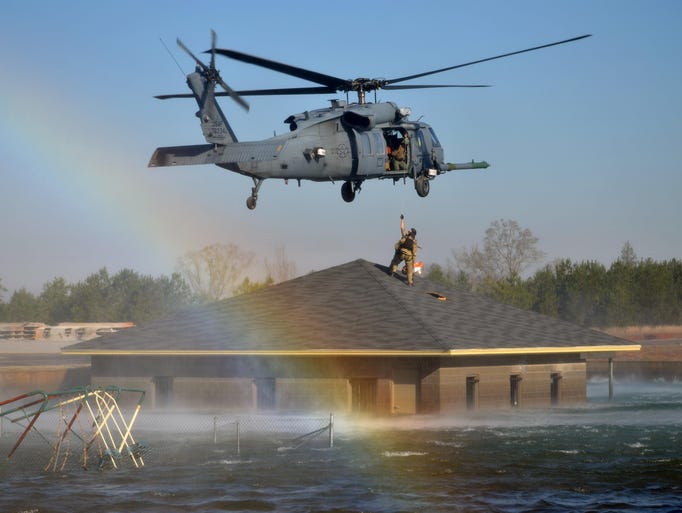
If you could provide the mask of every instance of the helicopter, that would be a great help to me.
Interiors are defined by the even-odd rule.
[[[249,210],[255,209],[261,184],[267,179],[297,180],[299,187],[302,180],[340,182],[343,201],[352,202],[366,179],[412,180],[418,196],[425,197],[429,194],[431,181],[440,175],[453,170],[489,168],[486,161],[450,163],[444,161],[444,150],[432,127],[420,120],[410,120],[410,109],[391,102],[376,102],[376,90],[392,90],[465,87],[490,87],[486,85],[424,84],[403,85],[399,83],[480,63],[581,40],[591,35],[584,35],[443,68],[391,79],[374,79],[366,78],[344,79],[232,50],[216,48],[216,33],[212,29],[211,36],[210,60],[207,65],[177,38],[177,45],[195,61],[195,71],[185,77],[191,93],[158,95],[157,99],[194,98],[199,106],[197,113],[206,144],[156,148],[147,167],[210,164],[252,178],[253,186],[245,202]],[[331,99],[329,107],[310,110],[288,116],[284,121],[290,131],[261,141],[240,142],[215,98],[228,96],[248,112],[249,106],[243,96],[333,94],[346,92],[346,100]],[[316,86],[235,91],[223,80],[215,66],[216,54],[313,82]],[[357,102],[348,103],[349,92],[357,92]],[[374,92],[375,102],[366,102],[368,92]],[[224,91],[215,91],[218,84]]]

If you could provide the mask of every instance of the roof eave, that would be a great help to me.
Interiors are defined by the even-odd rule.
[[[420,351],[400,350],[364,350],[360,349],[342,350],[202,350],[195,349],[179,350],[148,350],[143,349],[125,350],[101,349],[83,350],[73,350],[63,349],[60,353],[72,355],[107,356],[279,356],[324,356],[328,357],[349,356],[390,357],[445,357],[468,356],[491,356],[533,354],[599,353],[629,351],[640,351],[641,345],[608,345],[586,346],[552,347],[526,347],[482,349],[453,349],[445,351],[431,350]]]
[[[542,347],[528,347],[506,348],[482,349],[453,349],[447,352],[448,356],[504,355],[535,354],[555,354],[578,353],[603,353],[627,351],[640,351],[641,345],[631,345],[607,345],[585,346]]]

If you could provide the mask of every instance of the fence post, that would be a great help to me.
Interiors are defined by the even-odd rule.
[[[333,437],[334,435],[333,430],[334,422],[333,413],[330,413],[329,430],[329,447],[332,448],[333,446]]]
[[[240,455],[240,426],[239,421],[236,421],[236,425],[237,443],[237,455]]]

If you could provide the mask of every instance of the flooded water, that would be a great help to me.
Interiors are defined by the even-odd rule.
[[[491,413],[478,412],[464,416],[392,419],[383,423],[336,418],[332,448],[326,432],[304,444],[292,434],[261,433],[258,437],[245,436],[238,450],[231,435],[221,431],[215,436],[210,428],[199,433],[186,420],[166,421],[152,429],[142,410],[137,436],[150,447],[143,468],[97,469],[68,468],[61,472],[44,472],[40,464],[30,468],[31,458],[19,450],[9,463],[0,464],[0,509],[3,513],[114,512],[222,512],[226,511],[331,512],[660,512],[682,511],[682,383],[617,384],[615,401],[607,402],[605,383],[591,383],[588,389],[589,403],[581,408]],[[211,417],[190,419],[209,426]],[[0,446],[7,448],[7,432]]]

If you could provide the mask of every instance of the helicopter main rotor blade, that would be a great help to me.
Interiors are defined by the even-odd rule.
[[[316,83],[332,88],[336,91],[341,90],[349,90],[350,85],[348,80],[343,79],[274,61],[232,50],[217,48],[214,53],[243,62],[252,64]]]
[[[243,108],[247,111],[249,111],[250,105],[224,81],[215,67],[215,56],[217,36],[216,32],[212,28],[211,33],[211,46],[210,55],[211,53],[210,70],[213,72],[212,75],[215,81],[224,89],[228,96],[229,96]]]
[[[286,88],[261,89],[255,90],[243,90],[237,91],[238,94],[244,96],[257,96],[280,95],[294,95],[317,94],[334,94],[338,91],[334,88],[323,86],[318,87],[308,87]]]
[[[212,28],[211,31],[211,60],[210,64],[211,68],[215,68],[215,52],[217,37],[216,33]]]
[[[439,88],[481,88],[492,87],[489,85],[477,85],[474,84],[470,85],[387,85],[382,88],[388,90],[403,90],[416,89]]]
[[[188,47],[185,46],[179,38],[177,38],[176,41],[179,47],[184,51],[204,70],[208,69],[208,67],[190,51]]]
[[[405,81],[426,76],[451,70],[489,61],[519,54],[533,51],[580,40],[591,36],[591,34],[584,35],[564,40],[521,50],[507,53],[487,58],[477,60],[457,65],[426,72],[407,76],[389,80],[385,82],[387,85]]]
[[[194,98],[194,95],[189,93],[180,93],[178,94],[173,94],[155,95],[154,98],[162,100],[178,98]]]
[[[240,94],[236,92],[225,83],[219,75],[217,81],[223,88],[228,96],[229,96],[247,111],[249,111],[249,104],[242,98],[241,98]],[[217,95],[221,95],[218,92]]]
[[[333,88],[321,86],[319,87],[278,88],[268,89],[246,90],[233,91],[240,96],[257,96],[280,95],[295,95],[318,94],[335,94],[337,91]],[[181,93],[177,94],[156,95],[154,98],[163,100],[181,98],[194,98],[194,95],[190,93]],[[214,96],[219,97],[231,96],[226,92],[216,92]],[[408,88],[411,86],[395,86],[395,88]]]

